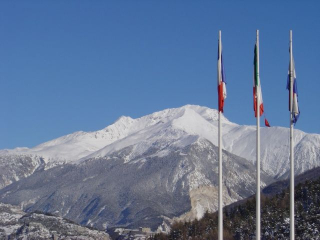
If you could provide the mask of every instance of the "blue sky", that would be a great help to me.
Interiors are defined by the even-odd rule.
[[[145,0],[129,1],[0,1],[0,148],[32,147],[43,142],[80,130],[91,131],[102,129],[123,115],[135,118],[160,110],[191,104],[217,108],[216,76],[218,31],[222,29],[222,38],[228,97],[225,104],[225,117],[238,124],[255,125],[252,97],[253,57],[256,29],[260,29],[260,72],[263,96],[267,118],[272,126],[289,127],[288,96],[286,82],[289,59],[289,30],[293,29],[293,51],[296,67],[301,115],[296,128],[306,132],[320,134],[319,92],[320,86],[320,30],[320,1],[271,1],[149,1]]]

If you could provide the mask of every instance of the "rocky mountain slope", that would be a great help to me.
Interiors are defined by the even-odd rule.
[[[18,207],[6,204],[0,203],[0,239],[37,239],[41,240],[54,239],[77,239],[90,240],[88,239],[97,240],[110,240],[109,236],[106,233],[92,229],[86,228],[63,218],[51,215],[47,215],[40,213],[30,213],[28,214],[19,209]]]
[[[18,181],[31,175],[36,171],[39,170],[44,169],[45,165],[45,163],[42,158],[37,156],[17,155],[7,155],[1,156],[0,154],[0,189],[14,182]]]
[[[180,216],[185,219],[200,218],[206,210],[213,211],[217,209],[217,183],[217,148],[210,142],[202,138],[197,138],[193,143],[184,147],[174,147],[169,153],[161,154],[162,148],[155,145],[132,158],[132,152],[135,146],[130,146],[104,157],[91,158],[78,164],[67,164],[37,172],[22,181],[15,182],[0,191],[0,198],[2,202],[20,205],[28,212],[38,210],[46,212],[57,213],[62,216],[85,225],[90,225],[103,229],[112,226],[121,226],[132,227],[147,226],[155,229],[167,218],[172,218]],[[225,202],[230,203],[246,197],[254,193],[255,189],[255,182],[254,167],[249,161],[224,151],[224,170]],[[266,185],[272,181],[271,177],[262,172],[262,185]]]

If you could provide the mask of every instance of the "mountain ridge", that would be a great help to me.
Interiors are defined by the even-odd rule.
[[[112,124],[100,130],[91,132],[85,132],[79,131],[38,145],[33,148],[18,148],[10,150],[0,150],[0,155],[35,155],[43,158],[48,164],[47,168],[68,162],[75,163],[93,157],[101,157],[105,154],[109,154],[114,150],[141,142],[146,139],[157,142],[157,135],[162,134],[163,140],[170,142],[174,137],[178,138],[192,135],[206,138],[217,146],[218,116],[217,110],[195,105],[187,105],[182,107],[162,110],[136,119],[126,116],[121,116]],[[276,178],[288,178],[289,163],[289,129],[282,127],[263,128],[261,130],[261,168]],[[256,126],[240,125],[231,122],[222,116],[222,126],[223,148],[232,153],[249,160],[254,164],[256,160],[255,151],[255,141],[256,135],[255,130]],[[296,172],[298,174],[313,167],[319,166],[320,146],[320,134],[308,134],[296,129],[294,133]],[[304,159],[309,159],[307,163]],[[166,130],[167,135],[163,134]]]

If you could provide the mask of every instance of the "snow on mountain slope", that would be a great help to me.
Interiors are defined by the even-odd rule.
[[[192,132],[197,133],[200,128],[200,133],[205,133],[204,127],[196,124],[196,119],[202,120],[202,122],[206,122],[206,126],[210,127],[215,132],[216,126],[211,126],[208,121],[214,123],[217,119],[217,112],[208,108],[197,106],[188,105],[183,107],[174,109],[168,109],[145,116],[137,119],[133,119],[129,117],[121,117],[113,124],[101,130],[92,132],[76,132],[41,144],[32,148],[21,148],[0,150],[0,155],[37,155],[43,157],[46,162],[50,162],[54,161],[61,162],[73,162],[81,158],[83,158],[117,141],[125,138],[131,135],[136,134],[141,135],[135,141],[132,137],[132,143],[139,141],[143,136],[141,131],[144,131],[150,127],[154,127],[156,132],[159,128],[158,124],[162,124],[162,128],[165,128],[169,126],[167,123],[171,122],[175,119],[183,117],[184,121],[176,122],[177,128],[181,128],[183,125],[183,130],[189,133]],[[210,138],[214,142],[214,135]],[[177,126],[181,123],[181,127]],[[190,121],[191,125],[187,123]],[[188,131],[188,125],[190,128]]]
[[[17,154],[36,155],[44,157],[45,161],[74,161],[91,153],[98,150],[114,141],[127,136],[130,132],[130,128],[134,120],[129,117],[121,117],[113,124],[101,130],[93,132],[76,132],[41,144],[35,147],[30,149],[26,148],[18,148],[11,150],[4,150],[0,151],[0,155]]]
[[[161,144],[163,151],[156,153],[160,155],[166,154],[173,149],[177,147],[183,147],[193,142],[198,137],[205,138],[217,146],[218,122],[218,111],[203,107],[188,105],[180,108],[167,110],[146,116],[136,120],[148,122],[156,116],[163,116],[160,121],[155,124],[150,124],[146,127],[133,133],[127,137],[114,142],[84,158],[87,159],[93,157],[103,157],[108,155],[125,147],[133,146],[131,154],[127,161],[142,153],[148,149],[153,145],[159,147]],[[261,165],[263,170],[276,178],[286,177],[289,169],[289,129],[281,127],[273,127],[269,128],[261,127]],[[256,126],[242,126],[232,123],[223,117],[223,148],[232,153],[249,160],[255,165],[256,160]],[[316,134],[308,134],[296,129],[294,132],[296,172],[298,174],[320,165],[320,135]]]
[[[108,240],[110,239],[109,235],[104,232],[91,229],[84,227],[70,221],[57,216],[47,215],[40,213],[34,213],[28,214],[22,211],[19,207],[6,204],[0,203],[0,239],[35,239],[39,240],[46,239],[83,239],[87,240],[92,239]]]
[[[296,144],[295,149],[295,172],[298,173],[302,173],[310,169],[310,165],[315,167],[320,165],[320,138],[318,134],[307,134]]]
[[[0,154],[0,189],[16,181],[18,181],[31,175],[36,171],[44,168],[44,162],[42,158],[37,156],[14,155],[9,155],[1,156]]]
[[[218,111],[204,107],[192,105],[187,105],[179,108],[168,109],[135,119],[128,117],[121,117],[113,124],[101,130],[93,132],[78,132],[64,136],[42,144],[30,149],[26,148],[21,148],[10,150],[4,150],[0,151],[0,155],[4,155],[21,154],[42,156],[46,162],[76,162],[80,159],[84,160],[93,157],[102,157],[129,146],[133,146],[132,153],[128,158],[127,161],[142,153],[154,145],[163,149],[158,154],[167,154],[173,147],[182,147],[192,143],[198,137],[205,138],[217,146],[218,118]],[[262,169],[276,177],[285,176],[289,168],[289,129],[280,127],[272,127],[270,128],[261,128],[261,161]],[[247,159],[254,163],[256,160],[255,148],[256,144],[256,126],[241,126],[231,122],[222,116],[223,124],[223,148],[232,153]],[[318,166],[320,161],[319,147],[320,135],[316,134],[307,134],[298,130],[294,130],[294,138],[296,145],[295,151],[296,173],[300,173],[311,168]]]
[[[261,165],[262,169],[271,175],[277,177],[286,177],[290,166],[289,155],[289,129],[281,127],[272,127],[270,128],[261,128]],[[298,130],[294,130],[294,138],[295,148],[294,152],[295,156],[295,171],[297,175],[307,170],[311,169],[320,165],[320,153],[319,149],[320,145],[320,135],[316,134],[308,134]],[[223,137],[225,149],[239,156],[246,158],[254,163],[256,160],[256,127],[252,126],[239,126],[224,134],[224,139]]]
[[[217,111],[204,111],[207,110],[196,106],[188,106],[190,105],[177,109],[165,110],[163,113],[161,112],[137,119],[137,125],[140,126],[142,125],[146,127],[137,127],[135,132],[127,137],[114,142],[84,158],[86,159],[94,157],[102,157],[129,146],[134,146],[134,149],[130,158],[132,158],[143,153],[152,146],[159,147],[164,150],[161,154],[169,153],[170,149],[179,148],[192,144],[199,136],[208,139],[216,145],[217,141],[215,137],[217,133],[217,127],[215,122],[210,123],[209,120],[213,121],[217,119]],[[206,118],[202,117],[199,112],[204,114]],[[157,116],[163,116],[160,118]]]

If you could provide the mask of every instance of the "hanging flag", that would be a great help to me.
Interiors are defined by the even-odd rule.
[[[254,74],[253,89],[254,105],[255,117],[257,117],[257,93],[259,97],[260,109],[260,116],[262,115],[264,111],[263,102],[262,96],[260,79],[258,70],[257,53],[257,45],[255,45],[254,54]]]
[[[222,54],[222,45],[220,41],[218,44],[218,103],[219,111],[222,112],[223,112],[224,102],[227,96],[226,86],[226,82],[224,70]]]
[[[270,125],[267,119],[265,117],[265,125],[266,127],[270,127]]]
[[[292,107],[292,111],[293,123],[295,124],[299,118],[300,112],[298,105],[298,95],[297,84],[295,68],[294,59],[293,62],[293,94],[292,98],[293,100]],[[289,63],[289,68],[287,82],[287,88],[289,91],[289,111],[291,111],[290,106],[291,106],[290,99],[290,65]]]

